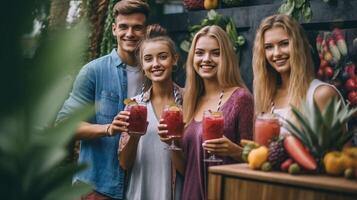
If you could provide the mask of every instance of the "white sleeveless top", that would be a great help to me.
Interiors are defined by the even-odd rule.
[[[331,87],[339,94],[341,100],[343,98],[341,94],[338,90],[337,88],[336,88],[332,85],[325,82],[323,82],[317,79],[314,79],[310,84],[310,85],[307,92],[306,99],[310,107],[311,105],[312,107],[314,100],[314,94],[317,88],[324,85]],[[289,107],[284,107],[286,108],[274,109],[273,113],[276,114],[284,119],[288,119],[289,117],[291,108]],[[282,126],[281,125],[280,134],[280,135],[284,135],[288,134],[288,132],[286,128]],[[283,120],[280,120],[282,124],[283,124]],[[344,104],[344,101],[343,102]]]

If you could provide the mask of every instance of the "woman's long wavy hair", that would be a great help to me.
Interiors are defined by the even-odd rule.
[[[254,76],[253,85],[255,104],[255,109],[257,113],[270,111],[274,96],[281,81],[281,78],[278,72],[268,63],[265,55],[264,40],[264,35],[266,31],[275,28],[283,28],[287,33],[289,37],[290,63],[290,82],[288,88],[289,104],[294,106],[300,108],[302,100],[304,100],[310,83],[313,79],[313,71],[314,67],[311,55],[309,42],[303,29],[297,21],[286,15],[279,14],[267,17],[261,23],[256,33],[254,44],[252,66],[253,64],[253,72]]]
[[[204,87],[202,78],[197,74],[194,68],[194,58],[196,45],[199,38],[203,36],[208,36],[212,38],[216,39],[219,45],[220,53],[220,63],[217,69],[217,77],[220,87],[224,88],[237,86],[241,87],[245,87],[245,83],[241,77],[237,57],[234,51],[233,46],[226,32],[218,26],[214,25],[204,27],[199,31],[195,34],[188,55],[186,65],[186,80],[184,97],[183,104],[183,110],[184,120],[187,125],[192,121],[198,102],[199,98],[204,94]]]

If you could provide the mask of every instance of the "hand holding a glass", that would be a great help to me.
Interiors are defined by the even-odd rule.
[[[122,111],[118,114],[123,118],[125,117],[127,124],[126,122],[127,131],[129,135],[145,135],[148,124],[147,119],[147,110],[146,105],[137,103],[135,100],[126,100],[125,105],[126,103],[125,111]]]

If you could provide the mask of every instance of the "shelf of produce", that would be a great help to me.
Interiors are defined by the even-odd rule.
[[[228,165],[214,166],[209,168],[208,193],[208,199],[221,200],[226,199],[253,200],[294,200],[308,200],[312,199],[327,200],[352,200],[357,198],[357,181],[344,179],[343,177],[333,177],[322,175],[305,174],[303,175],[291,175],[287,173],[277,172],[266,172],[253,170],[249,169],[247,164],[234,164],[232,165]]]

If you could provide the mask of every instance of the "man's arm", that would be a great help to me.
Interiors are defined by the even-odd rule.
[[[82,122],[77,130],[75,135],[75,139],[93,139],[106,136],[110,136],[109,132],[110,124],[91,124],[87,122]]]

